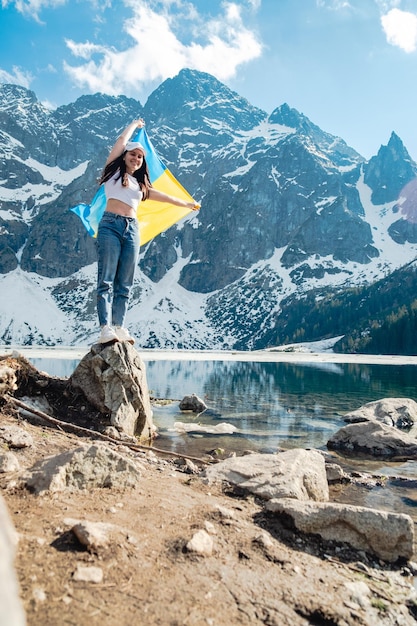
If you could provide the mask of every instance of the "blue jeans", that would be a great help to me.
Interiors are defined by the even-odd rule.
[[[136,218],[126,217],[109,212],[105,212],[99,224],[97,238],[98,267],[97,290],[97,310],[100,326],[107,325],[123,326],[127,310],[129,297],[134,278],[140,247],[138,222]]]

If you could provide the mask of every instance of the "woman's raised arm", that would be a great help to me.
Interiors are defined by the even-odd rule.
[[[117,139],[109,154],[105,164],[106,165],[114,160],[122,154],[123,154],[126,145],[135,130],[143,127],[145,124],[144,119],[140,118],[139,119],[132,121],[122,132]]]

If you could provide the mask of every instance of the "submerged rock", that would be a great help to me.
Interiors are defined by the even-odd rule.
[[[387,458],[404,458],[413,459],[417,458],[417,440],[408,434],[397,429],[380,423],[375,421],[369,421],[352,424],[342,428],[337,432],[328,440],[327,445],[328,449],[345,451],[351,454],[364,454],[372,457]]]

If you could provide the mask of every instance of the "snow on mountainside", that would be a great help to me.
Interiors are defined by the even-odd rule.
[[[53,112],[44,109],[33,93],[15,85],[0,85],[0,157],[2,165],[0,192],[0,342],[11,344],[86,344],[96,338],[95,287],[96,262],[95,245],[69,208],[81,201],[90,201],[96,190],[96,181],[109,149],[120,130],[133,118],[144,116],[149,134],[162,158],[187,189],[202,202],[202,208],[143,247],[127,320],[141,347],[243,349],[268,347],[268,340],[282,313],[282,304],[290,295],[300,297],[313,289],[366,285],[383,277],[417,257],[417,226],[402,219],[399,211],[405,191],[416,180],[417,168],[396,133],[368,163],[341,139],[323,131],[302,114],[284,104],[268,115],[206,73],[184,70],[155,89],[144,106],[130,97],[86,96]]]

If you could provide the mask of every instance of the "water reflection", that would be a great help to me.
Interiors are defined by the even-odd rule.
[[[155,444],[163,449],[190,455],[201,456],[213,449],[221,448],[238,454],[247,449],[265,452],[296,447],[324,449],[330,436],[344,425],[343,414],[368,402],[386,397],[405,397],[417,399],[417,365],[382,365],[224,361],[174,361],[146,360],[148,387],[155,398],[179,400],[192,392],[204,399],[209,409],[198,416],[180,411],[177,403],[155,406],[153,419],[159,433]],[[338,458],[347,471],[354,470],[389,476],[384,488],[369,490],[348,486],[332,498],[337,501],[390,510],[407,513],[417,522],[417,462],[394,463],[378,460],[377,461]],[[226,422],[238,428],[238,432],[230,435],[206,435],[180,432],[173,427],[176,422],[192,422],[203,425],[215,425]],[[59,377],[70,377],[79,360],[49,359],[30,359],[37,368]],[[395,482],[394,476],[405,476],[408,482]]]
[[[190,361],[146,360],[148,386],[152,395],[157,398],[179,400],[192,392],[203,398],[210,409],[198,416],[179,411],[178,403],[154,408],[154,421],[168,449],[194,454],[207,448],[207,438],[191,434],[179,436],[174,429],[175,422],[189,422],[194,420],[201,424],[211,425],[226,421],[239,429],[237,434],[215,438],[210,436],[209,445],[225,447],[238,451],[247,448],[259,450],[273,450],[279,447],[288,448],[298,446],[324,449],[330,435],[344,425],[343,415],[367,402],[385,397],[400,397],[417,398],[416,365],[385,365],[265,362],[229,361]],[[79,361],[48,358],[31,360],[35,366],[57,376],[70,376]]]
[[[262,448],[291,447],[298,446],[324,448],[330,435],[343,425],[343,415],[367,402],[385,397],[402,397],[417,398],[417,389],[415,381],[416,366],[393,366],[350,364],[304,364],[259,362],[149,361],[147,365],[147,376],[150,388],[155,397],[181,399],[184,395],[195,393],[204,399],[210,410],[198,416],[199,424],[213,424],[220,420],[233,424],[246,439],[248,447]],[[161,421],[161,426],[168,431],[175,421],[186,421],[195,418],[171,408],[157,408],[155,412],[155,422]]]

